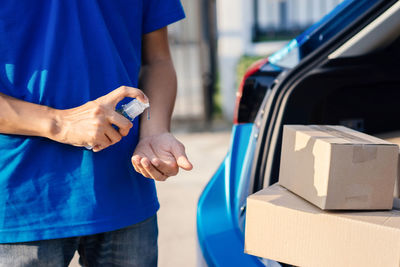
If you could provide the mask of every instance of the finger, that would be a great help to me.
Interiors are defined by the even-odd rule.
[[[134,168],[136,172],[140,172],[140,171],[137,165],[140,163],[140,158],[141,160],[140,156],[136,155],[137,156],[132,156],[131,161],[132,165]]]
[[[186,156],[180,156],[179,158],[178,156],[177,162],[178,166],[183,169],[189,171],[193,169],[193,165]]]
[[[98,152],[102,150],[103,149],[101,145],[96,145],[92,147],[92,151],[94,152]]]
[[[132,163],[136,171],[146,177],[151,179],[152,178],[149,173],[145,170],[141,164],[141,159],[143,158],[138,155],[134,155],[132,158]]]
[[[138,172],[139,172],[139,170],[136,166],[136,164],[132,162],[132,166],[133,166],[135,171]]]
[[[111,142],[111,144],[114,144],[118,142],[122,139],[122,135],[117,131],[110,125],[107,125],[105,129],[105,134],[109,139]]]
[[[133,165],[134,164],[140,164],[140,161],[142,157],[141,156],[136,154],[137,155],[133,155],[131,159]]]
[[[109,103],[113,105],[114,109],[118,103],[126,97],[135,98],[144,103],[148,103],[148,99],[146,95],[140,90],[139,89],[127,86],[120,86],[120,87],[114,90],[108,94],[104,96],[105,98],[104,100]]]
[[[138,173],[142,174],[143,176],[147,178],[152,179],[151,175],[142,167],[137,166],[138,170]]]
[[[163,181],[167,179],[169,177],[160,172],[153,166],[148,158],[142,158],[141,160],[141,164],[144,168],[147,173],[155,180],[159,181]]]
[[[151,160],[152,165],[160,172],[168,176],[174,176],[178,174],[179,168],[176,162],[174,161],[164,161],[156,157],[152,157]]]
[[[106,148],[112,144],[110,139],[104,134],[102,134],[89,144],[89,145],[93,147],[93,152],[98,152]]]
[[[185,147],[180,143],[176,144],[178,145],[173,146],[172,151],[173,155],[175,158],[178,166],[183,169],[188,171],[193,169],[193,165],[192,164],[187,157],[186,153],[185,152]]]
[[[130,130],[133,126],[132,122],[120,114],[116,112],[111,112],[113,113],[109,114],[107,118],[110,123],[113,124],[118,127],[119,131],[119,133],[123,136],[127,136]]]
[[[150,160],[152,165],[157,169],[157,171],[165,175],[170,176],[174,176],[178,173],[179,169],[173,157],[172,156],[170,161],[168,161],[162,160],[157,157],[153,147],[150,143],[150,148],[147,152],[147,156]]]

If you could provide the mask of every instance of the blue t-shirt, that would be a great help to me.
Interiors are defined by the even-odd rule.
[[[138,75],[141,65],[141,49],[142,35],[156,30],[185,17],[180,0],[2,0],[0,10],[0,92],[30,102],[61,109],[73,108],[104,95],[122,85],[138,87]],[[0,243],[28,241],[86,235],[118,229],[141,221],[155,214],[159,206],[153,180],[144,177],[135,172],[131,163],[131,158],[138,140],[138,120],[135,120],[129,135],[117,144],[97,153],[81,148],[55,142],[45,138],[0,134]]]

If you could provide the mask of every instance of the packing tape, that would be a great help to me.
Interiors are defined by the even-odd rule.
[[[377,157],[377,146],[371,141],[358,136],[355,136],[338,130],[333,127],[327,126],[311,125],[310,128],[311,128],[325,132],[335,137],[341,138],[346,140],[350,142],[360,142],[363,144],[353,144],[354,148],[353,149],[353,156],[352,163],[360,163],[376,159]]]
[[[331,134],[332,136],[344,139],[350,142],[354,142],[355,141],[370,144],[374,144],[373,142],[367,139],[347,133],[340,131],[334,128],[335,127],[316,125],[311,125],[310,128],[312,128],[316,130],[318,130]]]
[[[360,163],[376,159],[377,157],[377,146],[368,145],[360,144],[361,145],[355,144],[353,150],[353,157],[352,162],[355,163]]]

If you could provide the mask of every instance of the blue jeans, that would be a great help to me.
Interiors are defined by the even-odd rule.
[[[10,266],[17,267],[49,267],[68,266],[77,250],[80,256],[79,263],[83,266],[95,266],[106,267],[110,266],[133,267],[156,267],[158,251],[157,246],[158,229],[156,214],[154,216],[140,223],[121,229],[109,232],[86,236],[18,243],[6,244],[0,244],[0,267]]]

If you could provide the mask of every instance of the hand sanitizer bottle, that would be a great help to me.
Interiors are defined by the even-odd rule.
[[[150,114],[149,110],[150,106],[149,103],[143,103],[137,100],[138,99],[134,99],[128,103],[124,105],[122,105],[122,108],[118,110],[117,111],[127,118],[133,121],[137,116],[144,112],[144,110],[148,109],[147,112],[147,119],[150,119]]]
[[[143,103],[137,100],[138,99],[134,99],[128,103],[124,105],[121,106],[123,107],[117,110],[116,111],[128,119],[132,121],[139,115],[142,114],[147,108],[147,120],[151,119],[150,118],[150,104],[148,103]],[[86,149],[90,150],[94,147],[90,146],[85,146]]]

